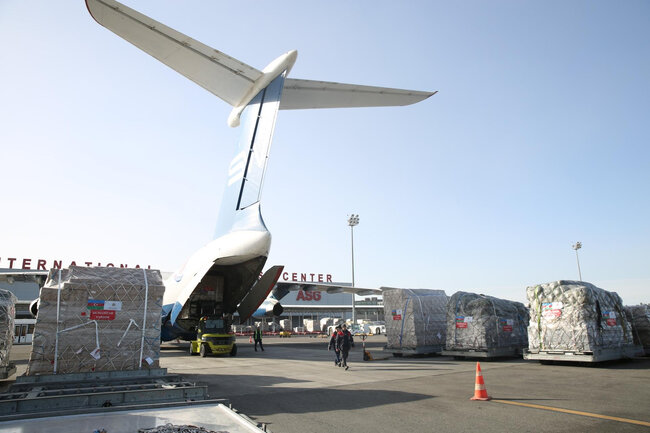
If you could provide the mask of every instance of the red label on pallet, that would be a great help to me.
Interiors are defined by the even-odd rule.
[[[456,328],[463,328],[463,329],[468,327],[468,323],[464,322],[456,322]]]
[[[90,320],[114,320],[116,315],[116,311],[112,310],[91,310],[90,313]]]

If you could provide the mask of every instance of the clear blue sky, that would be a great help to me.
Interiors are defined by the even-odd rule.
[[[126,5],[259,69],[287,50],[299,50],[292,77],[440,92],[426,101],[404,108],[280,111],[261,208],[274,239],[268,264],[284,264],[290,272],[331,273],[335,281],[351,280],[349,213],[359,213],[361,222],[355,229],[355,274],[358,287],[444,288],[449,295],[461,289],[524,302],[526,286],[579,276],[572,244],[581,240],[580,261],[584,280],[620,294],[626,304],[650,301],[650,5],[647,1],[457,1],[226,2],[127,0]],[[3,197],[0,213],[0,268],[9,257],[141,263],[172,272],[194,251],[212,238],[227,168],[239,131],[225,124],[231,107],[94,22],[82,1],[0,0],[0,189]]]

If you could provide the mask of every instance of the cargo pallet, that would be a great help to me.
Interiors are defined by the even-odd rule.
[[[84,411],[98,411],[121,406],[136,406],[146,404],[165,404],[172,403],[179,404],[189,401],[207,400],[207,386],[188,382],[178,375],[167,375],[167,370],[162,368],[146,370],[94,372],[50,375],[19,376],[6,393],[0,394],[0,421],[38,416],[59,415]]]
[[[474,349],[465,349],[445,350],[441,351],[443,356],[452,356],[458,358],[483,358],[488,359],[492,358],[513,357],[518,357],[522,355],[522,352],[520,348],[511,348]]]
[[[434,354],[440,354],[443,348],[443,345],[434,345],[430,346],[420,346],[413,348],[394,348],[384,347],[383,351],[391,353],[396,357],[409,356],[423,355]]]
[[[523,358],[527,360],[552,361],[575,362],[601,362],[635,357],[638,353],[638,348],[633,346],[616,348],[599,348],[594,351],[585,351],[585,352],[566,350],[534,350],[524,349]]]

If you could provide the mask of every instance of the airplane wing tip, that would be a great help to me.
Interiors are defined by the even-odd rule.
[[[420,93],[422,96],[422,98],[418,100],[413,102],[414,103],[422,102],[423,101],[438,93],[438,91],[434,91],[430,92],[429,91],[425,92],[420,92]]]

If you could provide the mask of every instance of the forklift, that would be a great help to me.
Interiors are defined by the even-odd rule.
[[[190,355],[195,355],[200,354],[201,357],[205,357],[209,354],[236,356],[237,350],[236,339],[234,333],[230,331],[230,327],[223,318],[217,317],[203,316],[199,321],[197,328],[197,339],[190,341]]]

